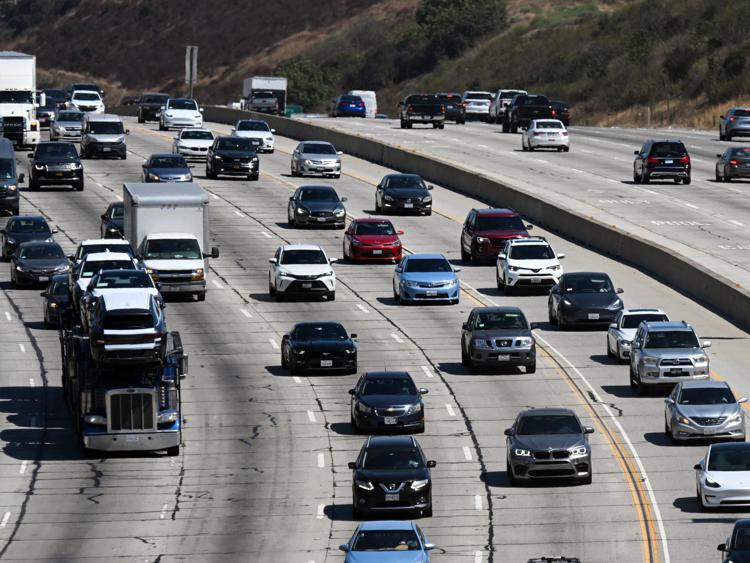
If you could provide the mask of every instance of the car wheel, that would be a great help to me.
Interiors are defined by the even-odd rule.
[[[465,350],[462,342],[461,347],[461,361],[462,365],[466,367],[467,366],[469,365],[470,359],[468,354]]]
[[[525,366],[525,373],[528,374],[534,374],[536,371],[536,361]]]
[[[464,263],[467,263],[471,261],[471,254],[470,252],[466,252],[463,246],[462,242],[460,243],[461,251],[461,258]]]
[[[353,519],[355,520],[359,520],[363,518],[363,515],[361,511],[357,507],[353,505],[352,510]]]
[[[549,302],[548,304],[548,323],[552,326],[556,325],[556,321],[552,312],[551,304]]]
[[[503,121],[502,128],[502,132],[505,133],[509,133],[510,129],[510,128],[507,122],[505,121]]]
[[[517,134],[518,130],[518,125],[516,124],[514,124],[510,126],[511,133],[516,134]],[[530,146],[528,150],[532,150]]]
[[[701,494],[699,489],[697,489],[696,492],[697,499],[701,512],[705,512],[709,510],[709,507],[704,504],[703,498]]]
[[[35,181],[30,179],[29,182],[29,189],[32,191],[38,191],[39,189],[39,184]]]
[[[289,371],[290,375],[299,375],[300,371],[299,367],[296,364],[296,360],[292,357],[290,355],[289,362]]]
[[[18,216],[20,212],[19,209],[19,207],[15,207],[11,210],[11,214],[14,216]]]
[[[359,429],[356,419],[352,413],[350,411],[350,425],[352,429],[352,431],[356,434],[358,434],[360,430]]]
[[[271,282],[270,276],[269,275],[268,287],[268,291],[271,296],[274,296],[276,293],[276,291],[274,287]]]
[[[139,116],[138,114],[138,120],[137,120],[139,124],[141,124],[145,122],[145,121],[140,114]]]
[[[609,340],[609,337],[607,336],[606,344],[607,354],[608,357],[614,357],[615,354],[614,353],[611,348]]]
[[[503,283],[504,295],[509,296],[510,296],[515,292],[515,288],[507,283],[507,279],[506,281],[505,279]]]
[[[196,294],[197,300],[197,301],[202,302],[206,300],[206,293],[205,291]]]
[[[586,477],[580,480],[581,485],[588,485],[592,484],[593,476],[593,468],[590,462],[589,467],[589,475]]]
[[[393,299],[397,301],[397,302],[400,301],[399,295],[398,294],[396,290],[395,282],[394,281],[392,289],[393,295]]]
[[[650,183],[650,179],[647,173],[645,173],[640,176],[640,183],[643,184],[648,184]]]
[[[500,276],[499,271],[498,272],[496,268],[496,281],[498,290],[504,290],[505,285],[503,280],[502,280]]]
[[[635,184],[639,184],[641,181],[640,177],[634,170],[633,175],[633,183]]]
[[[161,121],[160,120],[159,126],[159,130],[161,131],[165,131],[166,130],[166,126],[165,128]]]
[[[122,159],[120,160],[126,160],[127,158],[127,153],[123,153],[120,158]]]
[[[433,511],[431,503],[428,508],[422,510],[421,512],[421,516],[424,517],[429,518],[433,516]]]
[[[721,130],[721,128],[719,128],[719,139],[720,141],[724,141],[725,139],[725,137]]]
[[[510,463],[506,457],[506,474],[509,481],[512,485],[516,485],[520,483],[519,482],[514,475],[511,468]]]
[[[666,418],[665,416],[664,423],[664,434],[671,438],[673,437],[670,429],[669,428],[668,423]]]
[[[724,175],[723,180],[728,183],[732,181],[732,177],[730,176],[725,176]]]
[[[73,186],[74,190],[77,191],[84,191],[84,182],[82,181]]]
[[[569,147],[564,147],[563,146],[562,151],[567,153],[568,151],[569,153],[570,149]]]
[[[166,449],[167,455],[172,457],[177,456],[179,455],[180,451],[180,446],[178,445],[176,446],[170,447]]]
[[[335,291],[331,292],[327,295],[327,300],[330,301],[335,301]]]
[[[566,323],[564,323],[562,315],[560,310],[558,309],[555,316],[556,320],[557,328],[562,331],[566,330],[567,326]]]
[[[526,145],[522,139],[522,151],[527,153],[528,149]]]
[[[722,180],[721,175],[720,177],[719,173],[717,168],[715,171],[715,181],[717,182],[721,182]]]
[[[731,135],[728,133],[726,133],[724,139],[725,140],[731,142],[732,140],[732,135]]]
[[[405,129],[406,128],[406,124],[404,120],[402,118],[400,121],[400,127],[401,129]]]
[[[689,176],[682,180],[683,185],[690,185],[691,183],[691,177]]]

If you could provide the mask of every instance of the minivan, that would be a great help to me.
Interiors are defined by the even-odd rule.
[[[0,137],[0,209],[10,212],[14,216],[19,215],[19,193],[18,186],[25,181],[25,174],[17,174],[13,144],[8,138]]]
[[[80,154],[81,158],[96,156],[113,156],[125,160],[127,156],[127,149],[125,136],[129,134],[129,130],[125,129],[121,117],[111,114],[86,114],[83,121]]]

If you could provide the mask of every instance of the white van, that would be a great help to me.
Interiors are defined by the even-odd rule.
[[[376,114],[378,113],[377,108],[377,99],[375,91],[355,90],[348,91],[348,95],[353,95],[358,96],[362,99],[365,104],[366,112],[366,118],[375,118]]]

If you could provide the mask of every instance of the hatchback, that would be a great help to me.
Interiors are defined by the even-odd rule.
[[[729,182],[737,178],[750,178],[750,147],[734,147],[726,150],[723,153],[715,155],[718,159],[715,166],[715,181]]]
[[[369,217],[354,219],[349,225],[344,235],[343,246],[343,253],[344,259],[354,262],[366,260],[379,261],[400,261],[402,257],[402,244],[399,236],[405,233],[401,230],[396,231],[390,220]]]
[[[330,113],[331,117],[366,117],[366,107],[364,102],[361,97],[354,95],[342,95],[335,99]]]

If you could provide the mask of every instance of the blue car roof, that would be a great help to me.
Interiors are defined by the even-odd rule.
[[[414,529],[414,523],[409,521],[396,520],[392,521],[385,520],[383,521],[373,521],[363,522],[358,526],[359,530],[410,530]]]
[[[421,254],[414,254],[407,256],[407,260],[418,259],[446,259],[444,255],[436,253],[425,253]]]

